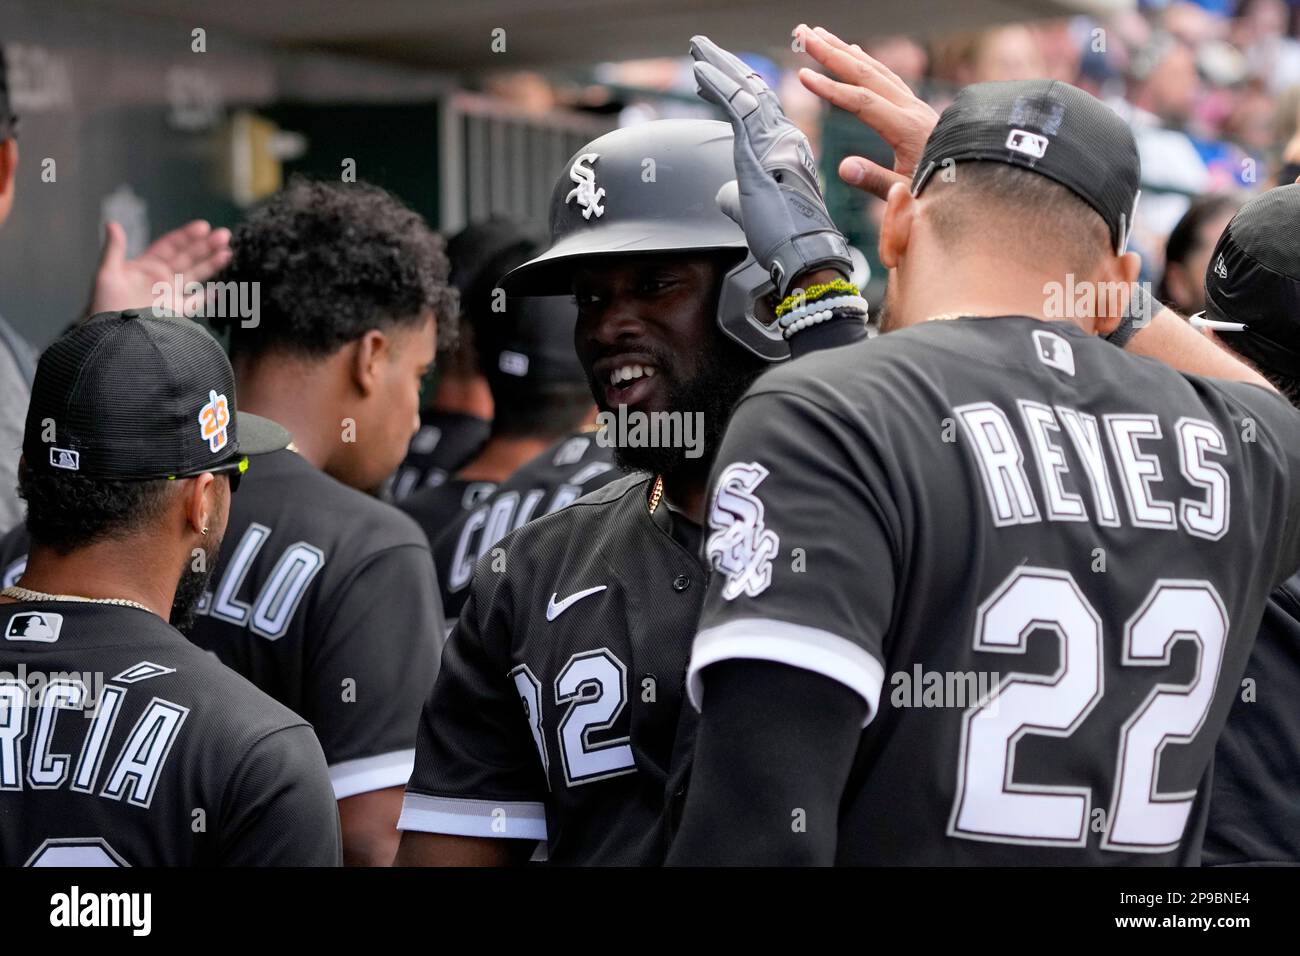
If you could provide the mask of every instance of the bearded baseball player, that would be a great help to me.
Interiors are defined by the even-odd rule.
[[[1184,374],[1116,347],[1133,331],[1127,296],[1080,300],[1062,316],[1047,316],[1052,286],[1129,289],[1141,263],[1125,250],[1140,172],[1129,128],[1094,98],[1061,82],[1033,81],[972,86],[961,92],[930,135],[910,187],[891,187],[879,247],[892,281],[881,340],[809,356],[762,377],[736,408],[712,477],[706,554],[714,569],[687,676],[689,698],[700,711],[689,789],[670,863],[877,864],[1185,864],[1199,861],[1214,748],[1239,683],[1268,591],[1300,566],[1300,418],[1244,366],[1233,383]],[[753,88],[723,86],[699,66],[700,83],[743,105],[758,98]],[[899,691],[919,669],[940,674],[939,692],[923,696]],[[988,679],[968,700],[956,687],[942,675]],[[771,264],[793,273],[800,265],[778,248]],[[746,228],[760,214],[741,184]]]
[[[231,500],[244,472],[290,441],[282,427],[235,409],[234,377],[220,344],[194,322],[129,311],[95,315],[53,343],[39,359],[18,471],[33,551],[21,579],[0,593],[0,862],[7,865],[75,867],[213,865],[337,865],[342,857],[338,817],[323,754],[309,723],[191,644],[169,622],[191,614],[222,540]]]
[[[711,121],[659,121],[606,134],[574,154],[552,196],[551,248],[507,277],[506,290],[521,294],[575,293],[579,308],[575,344],[601,411],[626,423],[654,414],[681,422],[682,433],[669,447],[620,442],[615,455],[621,466],[637,471],[503,538],[499,565],[490,554],[480,562],[421,723],[416,763],[401,816],[398,864],[498,864],[527,859],[537,843],[545,843],[551,863],[644,865],[662,863],[664,788],[677,733],[683,673],[705,583],[699,551],[706,472],[733,403],[763,369],[788,357],[794,318],[783,324],[763,303],[774,287],[771,270],[756,262],[738,225],[737,155],[786,179],[793,216],[763,239],[796,244],[802,251],[801,272],[781,277],[776,289],[843,278],[852,267],[847,247],[824,210],[808,144],[770,95],[736,147],[728,124]],[[837,311],[809,324],[851,340],[865,335],[863,302],[846,293]],[[749,70],[704,40],[695,49],[733,72]]]

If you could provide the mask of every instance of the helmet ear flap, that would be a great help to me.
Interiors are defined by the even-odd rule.
[[[716,320],[724,334],[763,360],[774,363],[790,359],[789,346],[773,314],[769,325],[760,316],[759,301],[776,290],[770,274],[749,254],[742,261],[727,272],[722,281]]]

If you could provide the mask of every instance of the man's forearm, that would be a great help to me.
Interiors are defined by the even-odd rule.
[[[1271,384],[1255,370],[1225,349],[1219,347],[1169,309],[1161,307],[1150,322],[1136,332],[1124,348],[1129,352],[1154,358],[1182,372],[1220,379],[1246,382],[1274,390]]]
[[[712,665],[703,674],[705,692],[688,792],[681,825],[669,853],[668,865],[831,865],[835,859],[838,833],[838,807],[861,733],[866,704],[858,694],[842,684],[815,673],[772,662],[737,659]]]
[[[344,866],[390,866],[398,847],[399,833],[395,828],[402,807],[403,787],[392,787],[358,794],[341,799],[338,804],[343,838]]]
[[[531,841],[460,836],[447,834],[408,831],[402,833],[399,848],[392,865],[402,867],[496,867],[524,864],[535,846]]]

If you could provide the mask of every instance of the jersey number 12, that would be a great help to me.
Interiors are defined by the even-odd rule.
[[[635,772],[635,766],[628,736],[596,743],[591,740],[592,733],[609,730],[621,714],[627,699],[626,666],[607,647],[572,655],[555,679],[554,693],[556,706],[567,706],[557,726],[558,744],[566,781],[570,787]],[[542,724],[541,683],[526,665],[520,665],[510,672],[520,696],[545,773],[549,777],[549,756]]]

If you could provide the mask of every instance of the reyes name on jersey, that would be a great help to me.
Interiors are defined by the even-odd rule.
[[[1269,591],[1300,564],[1297,490],[1300,419],[1280,398],[1254,386],[1183,376],[1151,360],[1127,354],[1071,325],[1010,316],[929,323],[857,345],[808,356],[764,375],[738,406],[715,468],[706,550],[714,572],[692,657],[688,686],[698,702],[700,671],[716,660],[757,657],[818,671],[860,692],[870,711],[842,807],[838,855],[844,864],[1196,863],[1204,829],[1211,756],[1233,703]]]

